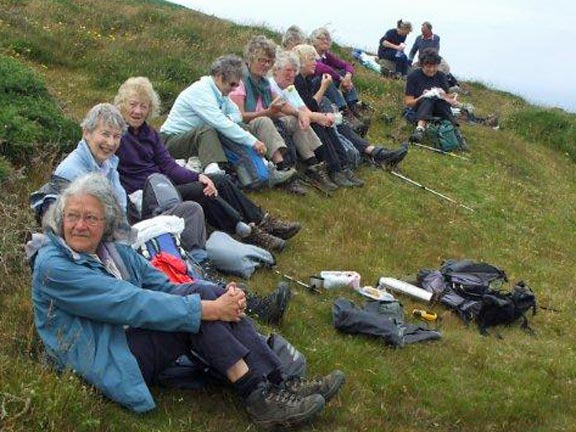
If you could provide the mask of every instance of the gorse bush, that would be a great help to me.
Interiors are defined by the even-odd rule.
[[[21,64],[17,60],[4,56],[0,56],[0,144],[4,158],[4,163],[0,163],[0,179],[5,178],[8,173],[6,169],[6,162],[18,165],[28,163],[32,157],[50,151],[54,153],[65,150],[70,150],[74,142],[79,139],[80,133],[76,124],[64,116],[53,97],[49,94],[39,74]]]

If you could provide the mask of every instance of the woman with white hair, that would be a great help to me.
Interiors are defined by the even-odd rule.
[[[325,401],[335,395],[344,382],[344,374],[338,370],[319,380],[287,380],[282,373],[280,360],[257,333],[251,321],[245,318],[246,296],[233,282],[222,288],[208,282],[174,285],[129,246],[115,242],[116,231],[122,220],[122,213],[109,182],[102,175],[90,174],[75,180],[58,198],[44,220],[46,236],[27,246],[33,268],[32,285],[32,301],[36,328],[48,355],[58,369],[72,370],[113,400],[129,409],[140,413],[154,409],[156,405],[149,388],[157,383],[159,375],[179,357],[192,351],[198,354],[212,370],[223,376],[243,399],[249,415],[254,423],[263,427],[294,426],[310,419],[324,407]]]

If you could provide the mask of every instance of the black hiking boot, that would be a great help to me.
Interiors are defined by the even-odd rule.
[[[257,226],[251,224],[252,231],[250,235],[241,239],[243,242],[255,245],[263,248],[271,252],[279,252],[283,250],[286,245],[286,241],[268,233],[263,230]]]
[[[394,169],[404,159],[408,152],[408,143],[403,143],[399,149],[393,150],[388,150],[382,147],[376,147],[372,153],[371,156],[375,164],[383,167],[384,168]]]
[[[296,377],[291,377],[282,383],[282,387],[286,390],[299,396],[304,397],[314,394],[320,394],[325,400],[327,402],[338,392],[345,382],[345,374],[339,370],[334,370],[331,373],[324,377],[311,379]]]
[[[417,127],[410,138],[410,141],[413,142],[420,143],[422,140],[424,136],[425,129],[422,127]]]
[[[301,224],[298,222],[294,222],[284,221],[280,219],[274,217],[267,213],[266,213],[261,221],[258,226],[260,228],[266,232],[281,239],[286,240],[292,237],[298,233],[301,228]]]
[[[287,308],[291,295],[290,288],[286,282],[280,282],[274,292],[266,296],[261,296],[248,290],[246,295],[247,305],[247,314],[266,324],[275,325],[279,325]]]
[[[288,428],[300,425],[312,419],[317,413],[323,409],[325,402],[322,396],[318,394],[314,394],[307,397],[301,397],[280,388],[269,385],[261,385],[249,395],[246,401],[246,408],[248,413],[252,420],[256,425],[265,429],[271,429],[279,427]]]

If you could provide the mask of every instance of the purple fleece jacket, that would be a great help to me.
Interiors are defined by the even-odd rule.
[[[354,67],[350,64],[339,58],[330,52],[328,50],[321,58],[317,60],[316,64],[315,75],[320,76],[325,73],[330,74],[332,77],[334,82],[338,85],[342,78],[342,76],[338,71],[346,71],[343,73],[349,72],[353,75],[355,71]]]
[[[118,171],[120,175],[120,180],[125,190],[129,194],[143,187],[148,176],[154,173],[163,173],[177,185],[198,181],[198,173],[189,170],[178,165],[161,142],[157,132],[145,122],[135,135],[134,129],[130,126],[122,138],[120,146],[116,153],[119,159]]]

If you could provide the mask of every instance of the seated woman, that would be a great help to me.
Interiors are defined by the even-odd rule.
[[[332,181],[339,186],[360,186],[364,184],[347,165],[345,152],[333,127],[335,119],[334,113],[322,113],[320,104],[327,88],[332,82],[332,77],[328,74],[324,74],[319,84],[314,78],[314,73],[317,63],[317,53],[314,47],[310,45],[298,45],[292,51],[298,56],[299,64],[299,73],[294,79],[295,88],[309,110],[320,115],[314,116],[314,122],[310,124],[324,145],[320,148],[323,150],[322,160],[326,162],[329,175]]]
[[[297,155],[308,165],[310,160],[315,157],[315,152],[322,144],[317,136],[309,126],[309,120],[306,115],[299,111],[272,89],[267,75],[275,59],[276,53],[276,44],[261,34],[252,38],[245,47],[245,60],[247,64],[247,73],[243,78],[238,87],[231,92],[229,96],[239,108],[244,122],[248,124],[252,133],[263,141],[269,143],[275,143],[277,149],[273,152],[268,148],[268,155],[280,170],[285,169],[295,164]],[[296,181],[292,181],[285,186],[294,193],[301,194],[303,186]],[[267,123],[268,127],[252,127],[256,123]],[[287,157],[287,153],[294,153],[293,157]],[[270,136],[261,135],[264,133]]]
[[[279,94],[282,94],[285,99],[294,107],[308,116],[311,122],[320,124],[327,123],[336,124],[336,116],[332,113],[313,112],[309,110],[297,91],[294,91],[294,80],[298,72],[299,62],[297,55],[293,52],[289,51],[285,51],[277,55],[273,70],[273,76],[270,80],[272,88]],[[396,166],[405,156],[407,152],[407,148],[403,146],[400,150],[390,151],[383,147],[373,145],[355,133],[348,124],[342,122],[336,125],[337,131],[350,140],[359,152],[371,159],[376,164],[388,167]]]
[[[423,137],[427,121],[432,116],[439,117],[448,120],[456,126],[458,126],[450,107],[459,105],[454,94],[448,94],[449,86],[446,77],[442,72],[438,71],[438,66],[440,62],[440,57],[434,49],[430,48],[425,50],[421,54],[420,59],[421,69],[414,70],[408,77],[405,92],[405,105],[415,110],[416,114],[417,126],[411,138],[412,141],[419,142]]]
[[[146,412],[156,407],[149,389],[156,382],[158,375],[180,356],[193,351],[206,361],[208,367],[225,377],[244,400],[251,419],[258,425],[265,427],[296,425],[309,419],[322,409],[326,400],[335,395],[344,382],[343,372],[335,371],[320,380],[285,380],[277,357],[257,334],[251,321],[245,318],[246,299],[244,293],[232,282],[223,289],[209,282],[175,285],[128,246],[113,242],[123,215],[109,182],[102,175],[90,174],[78,178],[61,194],[44,219],[46,235],[35,252],[28,248],[33,266],[32,299],[36,328],[48,354],[58,368],[72,370],[113,400],[136,412]]]
[[[400,20],[397,23],[397,27],[389,30],[385,34],[379,41],[378,57],[392,62],[395,64],[395,71],[398,76],[403,77],[407,75],[409,62],[408,58],[404,52],[406,45],[405,43],[407,35],[412,31],[412,27],[411,22]]]
[[[319,56],[314,73],[316,76],[321,78],[324,74],[329,74],[332,78],[332,82],[341,92],[330,92],[326,95],[343,113],[347,117],[350,110],[356,117],[360,114],[357,110],[358,98],[357,92],[352,80],[355,69],[351,64],[341,59],[331,52],[332,39],[329,31],[325,28],[321,27],[314,30],[310,36],[310,43],[316,50]]]

